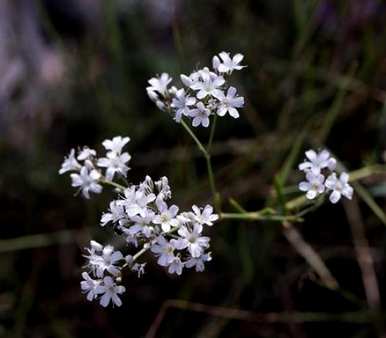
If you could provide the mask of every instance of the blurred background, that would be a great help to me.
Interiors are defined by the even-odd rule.
[[[272,196],[273,178],[281,169],[301,132],[305,135],[298,143],[300,154],[313,145],[325,145],[351,170],[382,161],[386,143],[386,2],[374,0],[329,1],[270,0],[0,0],[0,337],[143,337],[150,328],[165,301],[176,298],[183,303],[171,303],[161,320],[155,337],[326,337],[384,337],[382,304],[385,300],[385,255],[386,229],[380,218],[385,207],[386,187],[384,174],[369,178],[361,183],[379,208],[378,214],[362,201],[354,212],[360,212],[373,261],[379,288],[375,306],[368,303],[353,241],[348,208],[326,204],[306,217],[306,221],[297,226],[304,239],[318,252],[341,287],[338,291],[324,287],[312,269],[285,238],[280,224],[270,222],[246,223],[239,221],[222,221],[210,229],[213,259],[204,273],[187,272],[176,279],[155,265],[147,264],[147,273],[139,280],[134,274],[126,274],[123,307],[103,309],[96,303],[87,302],[79,288],[83,248],[91,238],[104,242],[111,241],[112,231],[98,227],[100,216],[113,195],[107,191],[87,201],[75,195],[68,176],[57,175],[63,158],[73,146],[86,145],[100,149],[101,141],[116,135],[131,136],[128,150],[132,156],[130,180],[138,183],[147,173],[153,177],[168,176],[174,192],[174,201],[183,208],[211,202],[204,161],[182,128],[164,113],[160,112],[146,96],[147,79],[166,71],[174,77],[210,63],[213,55],[222,51],[244,54],[247,67],[232,78],[247,102],[239,120],[222,119],[218,125],[213,151],[213,163],[225,211],[234,211],[227,201],[232,196],[248,210],[256,210],[265,206]],[[275,313],[277,317],[241,318],[226,308],[243,310],[247,314]],[[289,192],[300,181],[295,161],[289,174]],[[290,322],[280,315],[288,312],[300,314]],[[193,302],[221,308],[209,308],[192,309]],[[208,130],[199,130],[199,138],[208,139]],[[376,312],[368,316],[369,306]]]

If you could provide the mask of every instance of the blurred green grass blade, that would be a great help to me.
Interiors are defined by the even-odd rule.
[[[358,195],[369,207],[384,225],[386,225],[386,216],[382,209],[379,206],[371,195],[361,184],[357,183],[353,183],[353,188],[354,186],[355,191]]]
[[[294,166],[295,162],[297,159],[304,141],[305,136],[306,134],[306,130],[303,130],[298,136],[295,141],[291,149],[289,154],[282,167],[282,168],[277,176],[277,178],[282,186],[284,186],[285,185],[291,170]]]
[[[343,78],[342,85],[339,90],[330,108],[326,114],[325,118],[322,120],[324,121],[319,132],[318,139],[319,144],[324,144],[330,132],[339,113],[342,109],[345,97],[349,89],[351,80],[355,72],[357,65],[353,64],[350,69],[347,75]]]

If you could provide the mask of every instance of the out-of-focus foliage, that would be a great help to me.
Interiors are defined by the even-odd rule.
[[[105,231],[99,231],[99,218],[111,196],[104,194],[86,203],[80,196],[74,197],[67,180],[56,175],[63,157],[71,147],[86,144],[92,147],[115,135],[130,136],[131,181],[140,181],[144,172],[156,177],[167,175],[175,188],[175,198],[184,207],[199,199],[204,205],[210,198],[204,161],[185,133],[169,116],[158,111],[146,96],[146,80],[155,74],[165,71],[175,75],[209,63],[212,55],[221,51],[242,52],[248,67],[235,76],[247,104],[237,121],[224,120],[218,125],[212,159],[225,210],[233,210],[227,200],[230,196],[252,211],[270,204],[275,174],[283,173],[283,165],[296,145],[295,158],[307,147],[326,145],[350,170],[381,161],[386,142],[384,102],[386,98],[386,4],[376,0],[327,1],[273,0],[211,0],[2,0],[0,4],[0,286],[0,334],[9,337],[139,337],[145,334],[165,300],[173,298],[261,313],[298,311],[334,314],[367,310],[362,280],[351,238],[350,226],[343,208],[326,205],[310,215],[299,227],[304,237],[320,254],[343,290],[332,291],[321,286],[311,269],[286,240],[277,224],[265,222],[222,221],[210,230],[215,258],[204,273],[188,273],[180,278],[171,278],[154,265],[142,279],[128,276],[124,304],[120,309],[103,309],[86,301],[79,289],[82,248],[91,237],[104,241]],[[384,329],[361,320],[336,318],[322,323],[302,321],[290,324],[226,319],[209,314],[174,309],[168,311],[159,329],[158,337],[324,337],[327,333],[339,337],[372,337]],[[365,203],[360,204],[381,289],[381,300],[385,301],[385,228]],[[378,177],[362,183],[370,185],[381,210],[385,207],[385,183]],[[296,171],[296,160],[284,170],[289,195],[300,178]],[[205,141],[210,135],[200,130],[199,136]],[[52,237],[24,237],[44,233]]]

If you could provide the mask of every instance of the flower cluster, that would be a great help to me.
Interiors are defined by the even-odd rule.
[[[305,154],[307,159],[299,165],[299,169],[305,173],[306,181],[300,182],[299,187],[300,190],[306,192],[306,199],[314,199],[321,194],[330,192],[329,199],[334,204],[338,202],[342,196],[344,196],[351,200],[353,192],[353,188],[349,185],[349,175],[343,171],[338,177],[336,172],[334,171],[336,167],[336,159],[330,156],[330,154],[327,150],[323,150],[318,153],[313,150],[308,150]]]
[[[82,273],[81,289],[90,301],[98,299],[100,304],[105,307],[111,303],[117,306],[122,304],[119,295],[125,292],[125,288],[120,284],[122,276],[122,269],[127,268],[137,273],[139,277],[144,273],[146,263],[138,261],[146,251],[150,253],[156,258],[158,265],[166,268],[169,273],[180,275],[185,268],[193,268],[197,271],[203,271],[205,263],[211,260],[211,255],[208,251],[210,238],[203,235],[204,226],[211,226],[218,218],[210,205],[200,208],[193,204],[191,211],[180,212],[179,207],[169,202],[173,195],[166,176],[155,181],[147,175],[141,184],[124,186],[112,181],[116,176],[126,178],[128,169],[126,163],[131,159],[129,154],[121,151],[130,138],[115,137],[102,143],[107,152],[106,156],[102,158],[96,158],[96,151],[89,148],[84,148],[76,155],[73,149],[63,163],[59,173],[71,172],[72,183],[73,187],[79,187],[86,198],[90,197],[90,192],[98,193],[102,191],[102,184],[110,185],[116,188],[117,198],[110,202],[108,210],[102,214],[100,223],[102,227],[110,226],[124,241],[126,250],[135,249],[136,253],[126,255],[110,246],[91,241],[85,256],[87,260],[86,271]]]
[[[97,154],[95,150],[85,146],[75,154],[75,149],[72,149],[62,164],[59,174],[63,174],[67,172],[71,172],[72,186],[78,188],[82,193],[85,198],[90,199],[90,192],[95,193],[101,193],[103,189],[101,183],[104,181],[112,182],[115,176],[119,176],[126,177],[129,168],[126,164],[130,161],[131,157],[127,152],[122,152],[123,147],[130,141],[129,137],[116,136],[111,140],[105,140],[102,144],[106,150],[105,157],[97,158]],[[105,168],[105,175],[101,172]]]
[[[227,77],[235,70],[240,70],[245,67],[240,64],[243,59],[243,54],[237,54],[232,57],[228,52],[221,52],[218,56],[214,56],[212,60],[212,69],[205,67],[188,75],[181,74],[180,77],[183,88],[178,88],[174,86],[168,87],[173,80],[167,73],[163,73],[161,76],[152,78],[148,81],[149,85],[146,89],[150,99],[155,102],[159,109],[170,112],[173,116],[176,122],[180,122],[183,117],[191,118],[193,127],[203,126],[208,127],[210,123],[210,117],[213,115],[224,117],[227,113],[234,118],[239,118],[239,113],[237,109],[244,107],[244,98],[237,95],[237,91],[235,87],[227,86]]]

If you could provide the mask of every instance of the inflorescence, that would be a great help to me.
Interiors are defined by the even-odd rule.
[[[307,150],[305,153],[307,159],[299,165],[299,169],[305,173],[306,181],[300,182],[299,187],[300,190],[306,192],[306,198],[311,200],[315,199],[318,195],[330,193],[329,198],[330,202],[336,204],[343,196],[351,200],[353,193],[353,189],[349,184],[349,174],[343,172],[338,176],[335,171],[337,162],[335,158],[331,157],[329,152],[327,150],[323,150],[318,153],[313,150]]]
[[[237,109],[244,107],[244,98],[237,95],[237,88],[227,85],[227,78],[231,75],[233,71],[243,69],[245,66],[240,65],[243,59],[243,54],[237,54],[232,57],[228,52],[221,52],[218,56],[214,56],[212,60],[212,71],[207,66],[201,69],[193,72],[189,75],[180,74],[180,78],[184,88],[178,88],[174,86],[168,87],[173,80],[166,72],[157,77],[151,78],[148,82],[150,86],[146,87],[147,93],[151,100],[155,102],[158,108],[172,114],[175,121],[180,123],[183,116],[192,119],[192,126],[195,127],[201,126],[208,127],[210,123],[210,117],[214,115],[222,117],[228,113],[232,118],[239,118],[239,113]]]
[[[119,295],[125,292],[124,286],[120,285],[122,277],[122,269],[128,268],[140,277],[145,271],[146,261],[138,262],[145,252],[149,252],[157,259],[157,263],[161,266],[167,268],[168,273],[180,275],[185,268],[193,268],[197,271],[203,271],[205,263],[211,260],[211,254],[208,250],[210,238],[201,234],[205,226],[211,226],[218,218],[211,206],[207,205],[203,208],[193,205],[191,211],[180,212],[178,205],[167,205],[172,196],[167,177],[163,177],[156,181],[147,175],[144,181],[137,185],[131,184],[127,186],[120,185],[114,179],[126,180],[129,168],[127,164],[132,157],[122,149],[129,142],[130,138],[117,136],[110,140],[105,140],[102,144],[107,151],[104,157],[98,158],[95,150],[85,147],[77,151],[73,149],[65,159],[59,173],[71,172],[72,186],[77,188],[85,198],[90,198],[90,193],[101,193],[104,185],[110,185],[114,187],[117,193],[117,199],[111,201],[107,212],[103,213],[100,223],[102,227],[110,225],[118,236],[124,239],[126,249],[137,248],[137,253],[125,255],[110,245],[105,246],[92,240],[85,256],[87,260],[86,269],[82,274],[81,290],[86,294],[89,301],[99,299],[99,303],[105,307],[111,303],[117,306],[122,304]]]

